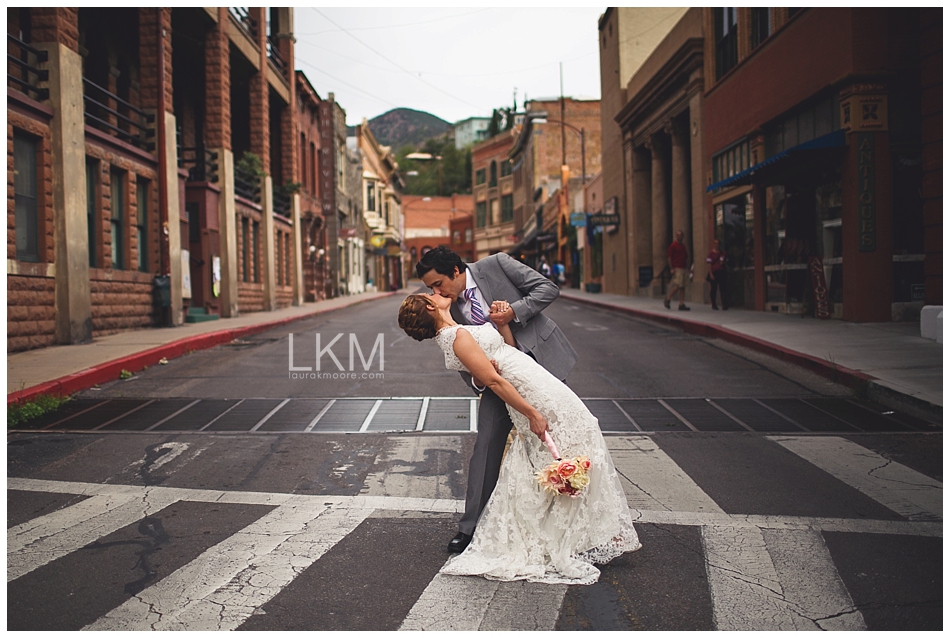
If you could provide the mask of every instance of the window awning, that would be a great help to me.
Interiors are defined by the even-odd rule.
[[[844,147],[846,143],[844,130],[838,130],[833,132],[783,151],[747,169],[728,178],[715,183],[706,188],[707,192],[714,191],[733,186],[744,185],[753,183],[755,175],[762,172],[766,167],[779,166],[788,162],[790,158],[798,159],[807,157],[811,155],[821,155],[829,149]]]

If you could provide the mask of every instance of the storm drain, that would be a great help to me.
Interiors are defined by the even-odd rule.
[[[78,399],[67,402],[61,409],[25,425],[22,429],[60,431],[148,431],[171,432],[336,432],[340,433],[381,432],[476,432],[479,399],[472,397],[385,397],[381,398],[190,399]],[[841,398],[811,397],[807,398],[743,398],[583,399],[604,432],[744,432],[777,433],[940,432],[943,425],[929,422],[867,402]]]

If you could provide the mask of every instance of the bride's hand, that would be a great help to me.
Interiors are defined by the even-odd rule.
[[[544,439],[544,434],[548,429],[548,423],[544,416],[535,410],[533,415],[528,417],[529,419],[529,425],[532,432],[542,440]]]

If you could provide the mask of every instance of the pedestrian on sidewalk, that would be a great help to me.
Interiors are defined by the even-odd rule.
[[[716,299],[717,289],[719,292],[723,310],[728,310],[727,279],[727,274],[725,268],[726,254],[720,248],[720,241],[717,239],[713,239],[712,249],[707,253],[706,262],[708,270],[706,280],[710,283],[711,289],[710,294],[712,310],[719,310]]]
[[[685,305],[685,290],[687,278],[688,251],[683,241],[685,233],[681,230],[676,230],[675,239],[670,245],[667,252],[668,264],[672,273],[671,287],[664,301],[664,306],[669,309],[671,300],[675,293],[679,291],[679,310],[686,311],[691,309]]]

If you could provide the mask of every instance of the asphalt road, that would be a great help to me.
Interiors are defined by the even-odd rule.
[[[14,630],[397,630],[750,630],[827,629],[942,630],[942,431],[854,399],[848,389],[743,349],[560,300],[549,310],[581,355],[568,382],[599,416],[644,548],[604,565],[599,583],[583,588],[439,576],[463,501],[467,460],[475,437],[465,421],[455,432],[441,425],[405,432],[386,431],[390,406],[423,404],[421,397],[471,397],[457,374],[445,370],[436,345],[408,340],[394,326],[399,299],[391,298],[331,313],[237,343],[189,355],[85,393],[69,416],[48,417],[49,430],[8,434],[8,628]],[[347,369],[351,332],[367,359],[378,334],[383,334],[384,362],[369,362],[376,379],[289,379],[290,330],[294,335],[294,367],[315,367],[317,334],[323,348],[338,334],[344,335],[331,350]],[[348,422],[311,419],[311,411],[327,412],[332,400],[381,414]],[[337,369],[325,351],[320,367]]]
[[[82,397],[269,398],[453,396],[472,395],[456,373],[446,370],[440,349],[433,341],[418,342],[406,336],[395,324],[401,297],[390,297],[335,311],[209,350],[198,351],[144,371],[127,380],[113,382],[83,393]],[[848,396],[849,390],[792,366],[725,342],[701,338],[641,320],[559,299],[545,312],[559,324],[580,356],[567,381],[582,398]],[[374,349],[381,337],[384,350],[383,361]],[[318,336],[320,340],[320,371],[316,370]],[[292,372],[291,367],[310,370]]]

